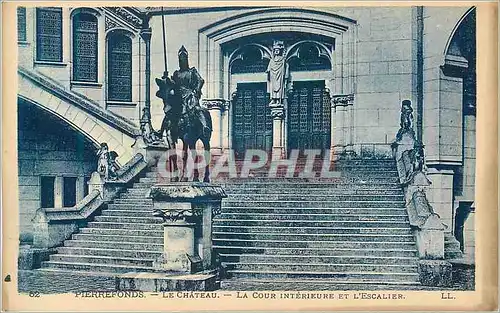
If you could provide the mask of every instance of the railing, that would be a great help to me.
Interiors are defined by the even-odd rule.
[[[60,245],[82,226],[86,224],[89,218],[93,215],[111,200],[115,198],[127,185],[138,177],[147,167],[147,165],[142,154],[137,154],[121,168],[117,172],[117,177],[113,180],[106,180],[96,172],[93,173],[89,182],[89,194],[77,203],[74,207],[66,208],[41,208],[37,210],[33,219],[34,233],[33,246],[36,248],[49,248]]]

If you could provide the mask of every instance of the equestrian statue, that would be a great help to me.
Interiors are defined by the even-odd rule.
[[[156,83],[159,87],[156,96],[162,99],[164,106],[164,116],[160,130],[154,136],[161,138],[166,137],[167,143],[171,149],[175,149],[177,140],[180,139],[183,143],[183,162],[182,171],[180,177],[180,181],[187,181],[186,170],[188,155],[188,148],[193,157],[196,147],[196,142],[200,139],[206,152],[210,152],[210,140],[212,132],[212,121],[208,110],[200,105],[201,90],[204,84],[204,80],[200,75],[195,67],[189,67],[188,54],[187,49],[183,46],[178,50],[179,69],[174,72],[171,78],[166,71],[161,79],[156,78]],[[203,181],[209,183],[209,170],[210,158],[206,162],[205,171]],[[174,171],[177,172],[177,160],[174,153],[172,162]],[[194,170],[194,181],[199,181],[199,174],[196,168]]]

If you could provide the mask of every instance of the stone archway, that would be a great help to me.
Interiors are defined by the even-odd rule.
[[[211,113],[215,124],[220,125],[220,136],[214,136],[212,146],[227,150],[231,145],[231,112],[228,108],[234,88],[231,88],[229,72],[231,57],[224,54],[224,45],[236,40],[258,35],[266,35],[271,36],[275,33],[291,32],[323,36],[331,38],[335,41],[335,50],[339,52],[339,56],[331,59],[331,68],[335,70],[342,69],[342,71],[333,71],[333,82],[329,92],[333,95],[351,95],[355,93],[355,61],[356,24],[355,20],[330,13],[300,8],[285,8],[275,7],[255,10],[227,18],[208,25],[199,30],[199,68],[205,71],[202,75],[206,78],[207,83],[203,92],[207,103],[221,103],[212,107],[213,109]],[[331,119],[351,120],[341,112],[335,111]],[[345,138],[339,138],[330,142],[344,143]],[[285,133],[281,122],[280,132]],[[345,125],[339,122],[344,127],[350,127],[353,125]],[[332,133],[341,134],[333,129]],[[284,146],[283,140],[280,145]]]

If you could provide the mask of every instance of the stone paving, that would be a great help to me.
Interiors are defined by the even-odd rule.
[[[55,272],[36,270],[20,270],[18,273],[18,289],[20,293],[37,292],[41,294],[74,292],[83,291],[94,291],[115,290],[115,280],[114,276],[95,275],[95,274],[71,272]]]

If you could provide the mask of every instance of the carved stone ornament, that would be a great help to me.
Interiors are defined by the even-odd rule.
[[[124,20],[133,26],[137,28],[141,27],[143,23],[142,19],[125,8],[123,7],[107,7],[105,8],[113,12],[119,16]]]
[[[153,216],[156,217],[160,217],[162,218],[164,222],[175,222],[179,221],[184,220],[188,217],[193,217],[194,213],[192,209],[155,209],[153,212]]]
[[[349,94],[347,95],[336,95],[332,96],[331,101],[333,107],[340,106],[344,106],[353,105],[354,103],[354,96],[353,94]]]
[[[105,30],[107,31],[118,26],[118,24],[113,20],[106,16],[105,19]]]

